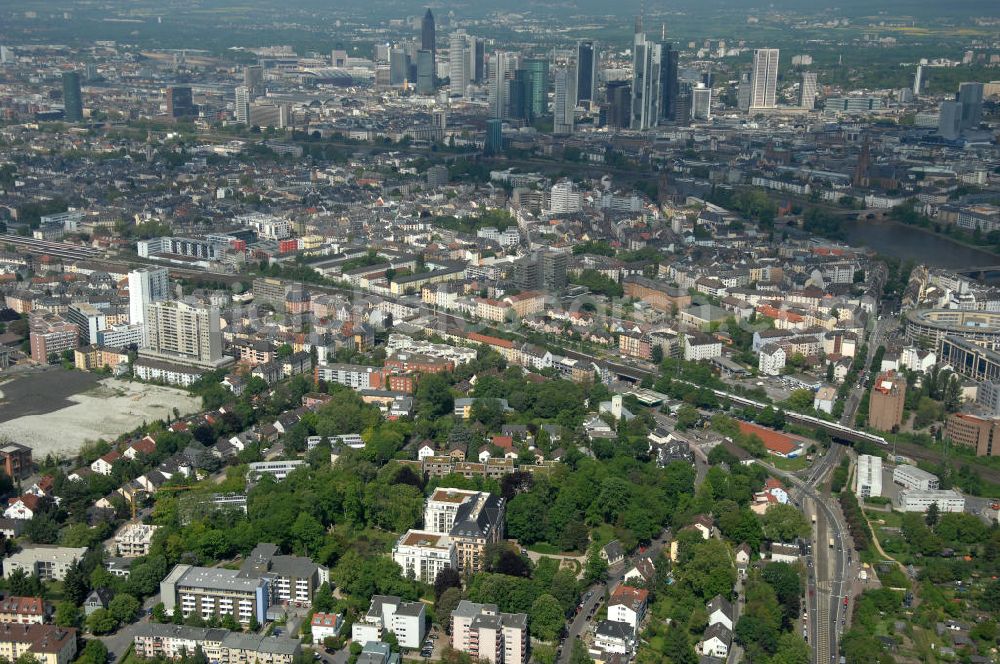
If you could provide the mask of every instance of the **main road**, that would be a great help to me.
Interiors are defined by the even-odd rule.
[[[811,467],[805,479],[762,463],[773,474],[782,476],[800,496],[803,506],[808,504],[815,517],[812,557],[815,563],[810,572],[808,583],[809,633],[814,652],[814,663],[819,664],[835,661],[841,632],[845,625],[848,608],[843,602],[851,583],[852,567],[849,558],[850,543],[846,526],[837,507],[831,505],[833,499],[829,492],[820,488],[830,470],[838,464],[844,453],[844,446],[832,443],[828,452]]]

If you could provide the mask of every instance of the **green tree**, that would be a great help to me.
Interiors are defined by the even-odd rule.
[[[316,518],[306,512],[300,512],[291,527],[291,534],[295,541],[295,551],[306,556],[316,553],[323,545],[325,534],[325,530]]]
[[[559,601],[550,594],[541,594],[533,603],[529,613],[532,635],[544,641],[552,641],[556,639],[562,630],[565,620],[564,610]]]
[[[75,661],[75,664],[106,664],[108,659],[108,650],[104,643],[98,639],[88,639],[84,647]]]
[[[69,601],[65,600],[58,603],[55,610],[54,617],[55,624],[61,627],[78,627],[81,620],[81,611],[76,605]]]
[[[779,637],[778,641],[777,650],[769,661],[769,664],[809,664],[812,660],[812,654],[809,647],[803,639],[792,633],[785,633]]]
[[[88,629],[95,634],[100,635],[113,632],[118,626],[118,622],[112,613],[108,609],[99,608],[89,615],[86,621]]]
[[[686,628],[682,627],[676,620],[667,629],[664,639],[664,652],[668,655],[668,659],[671,664],[697,664],[698,660],[697,655],[692,646],[689,635]]]
[[[130,623],[136,618],[141,607],[140,602],[134,597],[126,593],[119,593],[113,597],[109,604],[108,609],[117,622],[124,624]]]
[[[939,508],[937,502],[931,504],[928,508],[926,512],[925,519],[926,525],[933,528],[937,524],[939,516]]]
[[[90,591],[89,580],[87,575],[82,566],[81,561],[74,561],[67,570],[63,583],[63,590],[66,600],[71,602],[78,606],[82,604],[87,595]]]
[[[765,536],[772,541],[790,542],[799,537],[807,537],[810,532],[810,526],[803,514],[794,506],[786,504],[774,504],[769,507],[762,516],[761,520]]]
[[[700,413],[695,407],[688,404],[683,404],[678,410],[676,415],[677,421],[676,427],[681,430],[686,430],[696,425],[700,418]]]
[[[597,543],[593,543],[588,554],[585,567],[584,579],[586,583],[591,584],[596,582],[606,580],[608,572],[608,563],[600,556],[600,548]]]
[[[435,614],[438,620],[442,625],[449,626],[451,614],[462,599],[462,592],[460,588],[456,587],[449,587],[443,592],[435,603]]]

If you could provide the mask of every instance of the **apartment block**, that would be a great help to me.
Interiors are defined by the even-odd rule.
[[[986,418],[964,413],[955,413],[948,417],[943,435],[955,443],[973,449],[977,456],[1000,456],[1000,418],[996,417]]]
[[[161,597],[168,615],[179,610],[185,618],[194,613],[207,620],[215,616],[231,615],[241,623],[248,624],[254,616],[259,623],[265,622],[271,594],[269,578],[247,578],[238,571],[218,568],[197,567],[181,564],[176,566],[160,584]]]
[[[79,344],[79,330],[78,326],[66,320],[58,314],[41,312],[32,312],[29,316],[29,327],[31,356],[33,361],[44,364],[48,362],[49,354],[60,354],[66,350],[74,350]]]
[[[72,628],[64,628],[53,625],[39,624],[5,624],[0,624],[0,657],[7,661],[13,662],[22,656],[31,656],[40,664],[70,664],[76,653],[77,630]]]
[[[401,536],[394,548],[392,554],[393,560],[400,565],[404,577],[417,579],[427,583],[433,583],[439,572],[447,568],[458,568],[457,548],[454,542],[446,535],[425,531],[411,529]]]
[[[875,429],[883,431],[890,431],[901,424],[906,392],[906,379],[892,371],[879,374],[876,380],[870,396],[869,409],[869,426]]]
[[[268,543],[259,543],[246,559],[240,569],[240,575],[246,578],[268,578],[271,594],[269,604],[293,604],[297,606],[310,606],[313,598],[320,585],[328,580],[328,570],[305,557],[278,554],[278,546]]]
[[[366,643],[372,641],[381,641],[384,631],[393,632],[400,646],[404,648],[416,649],[421,647],[425,634],[425,610],[422,602],[403,602],[400,597],[375,595],[372,599],[368,613],[352,625],[352,640],[359,643]]]
[[[11,442],[0,447],[0,461],[2,461],[4,473],[10,478],[15,481],[25,478],[31,475],[33,469],[31,448],[20,444]]]
[[[304,466],[307,462],[302,460],[280,460],[276,461],[253,462],[248,464],[247,481],[251,484],[256,483],[259,479],[265,475],[269,475],[277,481],[282,481],[287,478],[288,474],[300,467]]]
[[[216,664],[292,664],[302,652],[300,642],[292,638],[239,633],[217,628],[201,628],[149,622],[136,624],[134,631],[133,646],[136,656],[145,659],[163,658],[171,661],[189,657],[199,646],[209,662]]]
[[[858,498],[880,497],[882,490],[882,461],[881,457],[872,455],[862,454],[858,458],[855,492]]]
[[[926,512],[932,504],[936,504],[941,513],[950,512],[963,512],[965,505],[965,497],[953,490],[944,490],[934,489],[930,490],[904,489],[897,494],[896,506],[900,511],[909,512]]]
[[[502,541],[505,521],[505,501],[489,493],[447,488],[439,488],[429,497],[425,506],[424,527],[427,532],[449,535],[457,549],[459,570],[468,573],[475,573],[484,570],[486,546]]]
[[[495,604],[480,604],[462,600],[453,612],[451,618],[452,646],[455,650],[469,654],[474,660],[487,661],[493,664],[527,664],[529,651],[528,619],[526,614],[501,613]]]
[[[39,544],[23,548],[21,551],[10,555],[3,563],[4,578],[9,578],[14,571],[19,569],[28,575],[38,575],[42,581],[60,581],[64,579],[67,572],[74,562],[81,560],[87,551],[86,547],[73,548]]]
[[[47,615],[44,598],[38,597],[7,596],[0,599],[0,623],[17,624],[43,624],[46,620]]]
[[[895,467],[893,474],[893,482],[908,489],[923,490],[931,490],[938,489],[939,485],[939,480],[937,476],[933,474],[911,465],[900,464]]]

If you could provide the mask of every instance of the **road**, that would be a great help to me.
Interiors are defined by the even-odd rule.
[[[586,633],[592,626],[591,613],[596,614],[600,604],[605,598],[605,589],[609,598],[621,582],[622,577],[637,556],[642,555],[655,559],[671,537],[669,530],[665,530],[652,542],[645,552],[631,557],[609,569],[607,583],[597,583],[590,586],[584,593],[585,598],[587,592],[591,593],[590,597],[584,600],[580,609],[576,614],[570,624],[558,660],[558,664],[569,664],[574,641]]]
[[[829,471],[837,465],[844,453],[844,446],[833,443],[827,453],[811,468],[805,480],[791,473],[784,472],[766,464],[762,464],[772,472],[790,482],[805,506],[816,515],[812,553],[815,563],[809,579],[809,593],[810,637],[817,664],[835,661],[838,650],[838,639],[846,621],[847,609],[843,604],[843,598],[849,589],[853,576],[853,555],[849,552],[851,547],[846,526],[837,508],[831,506],[833,499],[828,492],[820,492],[819,487]],[[828,547],[831,538],[835,546]]]

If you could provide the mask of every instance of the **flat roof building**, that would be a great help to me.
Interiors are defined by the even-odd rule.
[[[893,482],[908,489],[925,490],[937,489],[939,486],[939,480],[937,476],[928,472],[911,465],[898,464],[893,472]]]
[[[892,371],[878,375],[870,395],[869,408],[869,426],[880,431],[890,431],[901,424],[905,400],[906,382],[904,378]]]
[[[9,578],[14,571],[19,569],[29,576],[36,575],[43,581],[63,580],[67,571],[74,562],[81,560],[87,551],[87,547],[63,547],[40,544],[26,547],[19,552],[10,555],[3,563],[4,578]]]
[[[863,454],[858,456],[858,462],[855,491],[858,498],[880,497],[882,490],[882,461],[881,457],[871,455]]]
[[[953,490],[934,490],[902,489],[897,496],[896,505],[899,510],[905,512],[926,512],[932,504],[937,504],[939,512],[964,512],[965,498]]]
[[[265,623],[271,592],[268,578],[247,578],[238,571],[218,568],[197,567],[179,564],[160,582],[161,598],[168,615],[180,610],[185,618],[194,613],[207,620],[214,616],[231,615],[240,623],[249,624],[254,616],[259,623]]]

